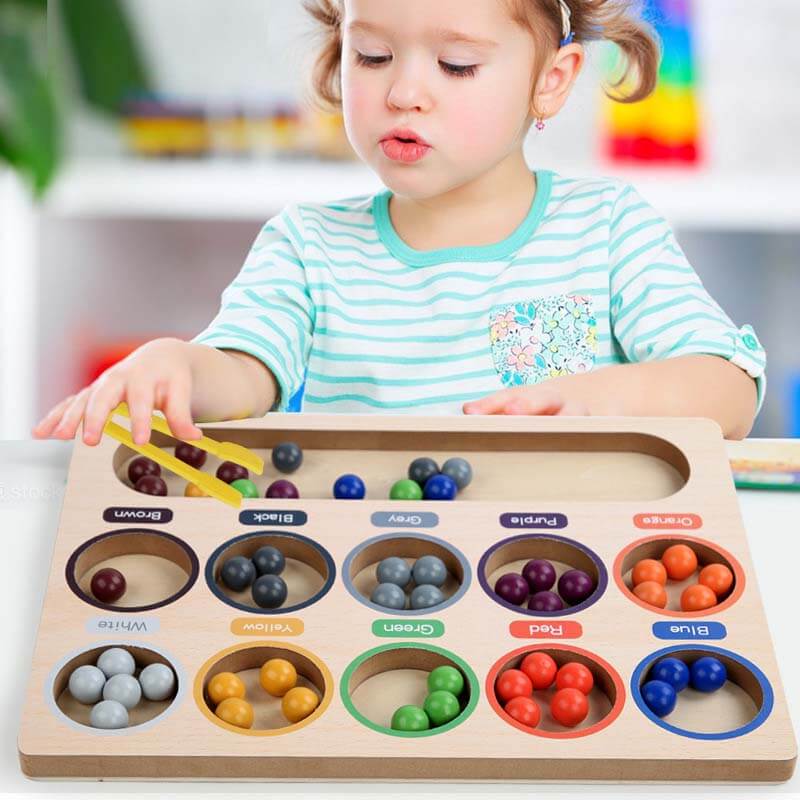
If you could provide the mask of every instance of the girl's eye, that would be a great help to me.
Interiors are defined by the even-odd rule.
[[[477,70],[477,65],[455,65],[440,60],[439,64],[442,70],[447,74],[454,77],[473,77]],[[391,60],[391,56],[368,56],[356,51],[356,57],[357,63],[363,66],[374,68]]]

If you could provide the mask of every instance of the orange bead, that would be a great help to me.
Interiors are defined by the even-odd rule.
[[[209,497],[210,495],[197,485],[193,483],[187,483],[184,493],[184,496],[189,497]]]
[[[665,567],[660,561],[653,559],[644,559],[637,562],[634,567],[632,573],[632,582],[634,586],[647,581],[653,581],[665,586],[667,580],[667,572]]]
[[[247,729],[251,728],[254,720],[254,712],[252,707],[246,700],[236,697],[228,697],[221,702],[216,708],[215,713],[219,718],[231,725],[242,728]]]
[[[309,688],[296,686],[287,691],[282,700],[281,706],[283,714],[290,723],[296,723],[304,719],[308,716],[316,709],[319,704],[319,698],[317,694]]]
[[[667,574],[669,578],[678,581],[682,581],[688,578],[696,571],[698,565],[696,553],[688,546],[683,544],[676,544],[666,549],[662,556],[662,562],[666,569]]]
[[[645,581],[634,587],[633,592],[637,598],[650,605],[660,608],[665,608],[667,604],[668,598],[666,591],[663,585],[655,581]]]
[[[681,596],[681,610],[688,612],[704,610],[712,607],[717,604],[717,598],[714,592],[708,587],[701,584],[693,584],[685,589]]]
[[[234,697],[240,699],[245,697],[245,687],[243,682],[235,673],[229,672],[221,672],[212,677],[208,685],[207,690],[209,697],[214,705],[219,704],[226,699]]]
[[[733,584],[734,576],[730,569],[723,564],[718,563],[705,566],[701,571],[698,579],[699,583],[709,588],[719,597],[726,594],[730,589]]]

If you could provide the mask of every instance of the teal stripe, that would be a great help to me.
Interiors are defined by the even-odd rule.
[[[535,236],[535,242],[548,241],[568,241],[580,239],[584,237],[598,229],[605,229],[608,223],[604,219],[594,224],[584,230],[573,233],[564,233],[540,234]]]
[[[477,371],[446,376],[427,377],[422,379],[400,379],[378,378],[374,376],[331,376],[311,370],[307,372],[307,378],[326,384],[338,384],[363,383],[382,386],[400,386],[404,387],[425,386],[432,384],[496,377],[498,373],[493,369]]]
[[[619,324],[622,319],[647,299],[651,292],[661,290],[674,290],[691,288],[693,287],[702,290],[702,285],[697,281],[679,284],[650,284],[644,289],[636,299],[626,302],[623,308],[615,317],[615,325]]]
[[[314,334],[315,338],[326,336],[331,338],[350,339],[365,341],[389,343],[414,343],[435,344],[447,342],[460,342],[470,338],[486,337],[487,329],[478,329],[462,335],[444,336],[408,336],[400,337],[394,336],[384,337],[341,331],[335,331],[325,327],[315,328]]]
[[[694,269],[690,266],[683,266],[664,263],[657,263],[648,265],[645,271],[649,274],[651,272],[656,271],[673,272],[681,274],[695,274]],[[632,283],[640,278],[642,273],[636,273],[617,291],[611,297],[611,305],[613,306],[614,302],[621,302],[621,298],[625,291]]]
[[[640,256],[657,247],[662,246],[667,239],[672,235],[669,231],[660,237],[645,244],[622,259],[615,267],[611,269],[609,276],[612,282],[619,271]]]
[[[577,200],[582,199],[586,199],[603,195],[609,191],[612,187],[609,186],[602,189],[587,192],[577,193],[571,193],[560,195],[551,195],[551,201]]]
[[[377,245],[381,244],[380,239],[376,236],[371,238],[367,238],[354,233],[343,231],[335,231],[322,225],[323,224],[315,220],[312,225],[309,220],[304,227],[308,231],[312,231],[322,236],[322,234],[332,237],[346,237],[351,238],[366,244]]]
[[[302,270],[304,267],[303,262],[299,259],[292,255],[279,250],[270,250],[270,256],[278,256],[294,266],[299,268]],[[269,259],[265,259],[251,266],[247,266],[240,271],[246,273],[247,273],[256,271],[274,266]]]
[[[449,403],[463,403],[478,399],[486,396],[487,391],[465,394],[415,398],[405,401],[380,401],[364,395],[356,394],[346,394],[324,397],[308,394],[304,395],[304,401],[310,404],[330,404],[340,402],[347,402],[360,403],[374,408],[391,409],[414,408],[421,406]],[[498,382],[498,391],[502,388]]]
[[[630,322],[623,332],[617,334],[620,340],[624,340],[629,332],[645,318],[653,314],[667,309],[671,309],[689,302],[697,302],[715,311],[719,310],[714,304],[701,297],[691,294],[687,294],[653,306],[646,309]],[[715,319],[724,325],[726,321],[722,312],[719,312],[720,316]],[[675,325],[684,320],[679,318],[673,320],[669,325]]]
[[[208,340],[221,339],[234,342],[234,345],[222,345],[220,346],[235,348],[236,339],[254,345],[259,355],[269,354],[271,365],[275,363],[281,372],[282,382],[287,385],[291,385],[288,379],[290,374],[286,363],[281,353],[273,344],[262,338],[253,336],[248,330],[229,324],[222,324],[218,331],[213,332],[204,338]],[[235,336],[223,335],[222,330],[229,334],[235,334]],[[276,378],[281,379],[276,374]]]
[[[262,286],[272,286],[270,287],[284,286],[293,288],[305,295],[307,289],[306,285],[298,282],[280,278],[273,278],[265,280],[246,283],[235,279],[230,285],[231,288],[240,288],[244,289]]]
[[[609,245],[609,254],[611,254],[623,243],[630,237],[647,228],[656,225],[666,224],[665,219],[658,217],[642,222],[627,231]]]
[[[364,223],[358,223],[327,215],[317,209],[309,208],[305,208],[303,211],[311,214],[311,217],[317,221],[322,220],[330,223],[334,223],[343,227],[347,227],[360,230],[369,230],[374,231],[374,222]],[[354,212],[359,214],[368,212]],[[301,212],[301,217],[304,215]],[[371,210],[369,213],[371,217]]]
[[[416,365],[439,364],[478,358],[486,358],[491,356],[487,335],[487,344],[480,349],[458,354],[448,353],[444,356],[441,352],[431,356],[419,357],[407,357],[396,355],[370,355],[357,352],[352,354],[327,352],[312,347],[311,355],[326,361],[343,362]]]
[[[565,186],[577,184],[580,184],[584,186],[597,186],[601,185],[609,188],[613,188],[613,184],[608,179],[600,178],[593,179],[557,177],[556,173],[553,173],[552,184],[554,186]]]
[[[548,221],[552,221],[564,219],[581,219],[598,212],[604,208],[613,207],[613,201],[605,201],[589,209],[579,212],[565,212],[547,217]]]
[[[286,214],[285,219],[286,224],[296,241],[293,243],[297,251],[301,253],[303,252],[305,246],[305,242],[303,237],[298,230],[294,223],[288,215]]]
[[[681,324],[696,320],[712,321],[716,323],[720,322],[719,316],[714,316],[699,312],[677,320],[672,320],[659,327],[637,337],[631,344],[631,350],[638,346],[639,344],[655,337],[667,330]]]

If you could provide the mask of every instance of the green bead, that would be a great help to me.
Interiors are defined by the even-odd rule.
[[[463,676],[459,670],[452,666],[447,665],[443,665],[434,669],[429,675],[427,680],[427,684],[429,692],[433,692],[439,690],[443,690],[451,693],[457,697],[462,691],[464,686],[464,680]]]
[[[437,690],[432,692],[426,697],[423,707],[432,724],[437,727],[445,724],[456,718],[460,713],[460,707],[458,699],[453,693],[443,690]]]
[[[418,706],[412,705],[405,705],[398,708],[394,713],[391,722],[391,729],[401,731],[420,731],[430,729],[430,721],[425,711]]]
[[[423,497],[423,492],[419,484],[412,480],[408,479],[403,479],[396,482],[392,487],[390,493],[390,499],[397,500],[421,500]]]
[[[260,496],[259,491],[255,484],[249,479],[242,478],[233,481],[230,485],[242,494],[246,498],[257,498]]]

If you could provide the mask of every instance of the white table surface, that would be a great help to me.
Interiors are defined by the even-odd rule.
[[[243,783],[32,781],[20,772],[17,754],[17,734],[64,489],[72,443],[56,441],[0,441],[0,533],[6,566],[0,586],[3,601],[0,610],[6,655],[0,661],[0,792],[28,797],[55,793],[160,795],[249,794],[272,798],[317,795],[374,796],[377,786],[366,783]],[[740,505],[795,729],[800,719],[800,635],[796,610],[800,587],[800,493],[758,492],[739,492]],[[585,798],[600,794],[647,796],[673,794],[682,798],[721,796],[800,795],[800,767],[791,782],[774,786],[706,786],[642,785],[604,786],[529,784],[417,784],[391,783],[380,786],[381,800],[397,797],[487,797],[495,795],[523,796],[535,794]]]

